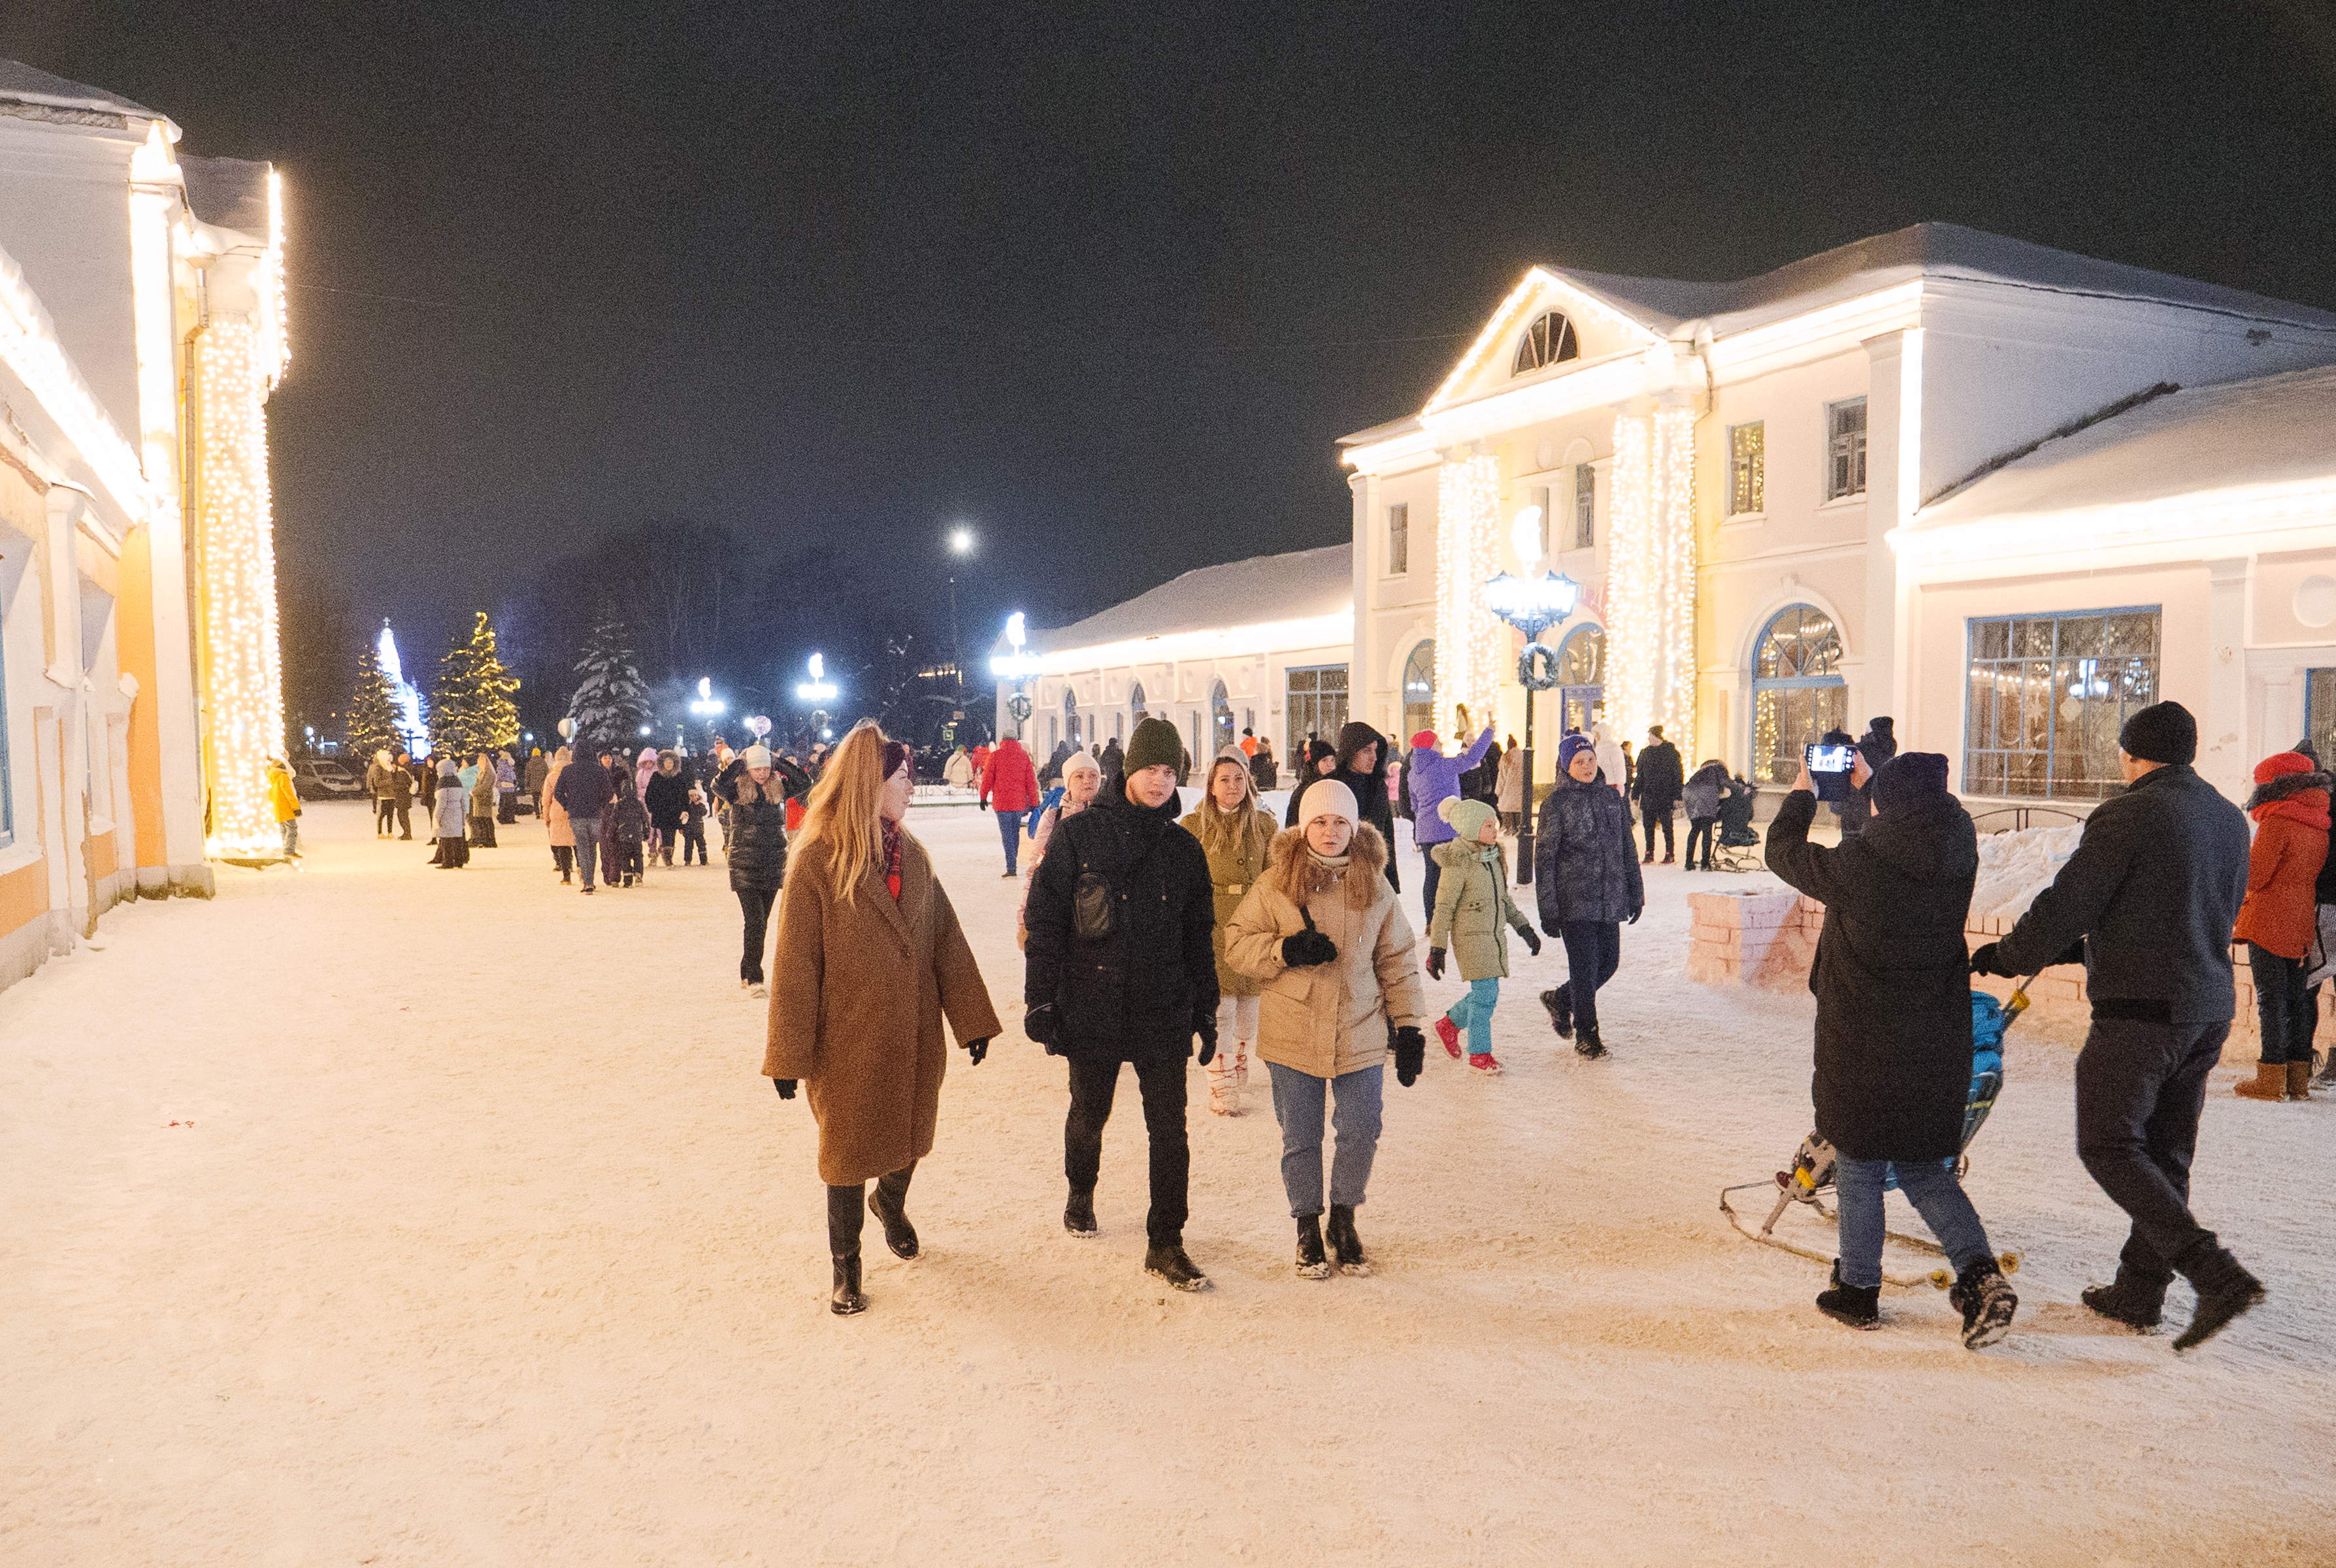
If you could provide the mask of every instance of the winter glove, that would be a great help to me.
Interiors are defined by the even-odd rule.
[[[1029,1010],[1026,1015],[1025,1030],[1027,1036],[1042,1046],[1048,1055],[1063,1055],[1060,1046],[1060,1018],[1051,1003]]]
[[[1218,1034],[1217,1020],[1214,1009],[1196,1013],[1192,1026],[1193,1032],[1201,1041],[1197,1058],[1201,1066],[1206,1066],[1215,1057]]]
[[[1538,934],[1528,925],[1517,928],[1520,935],[1532,955],[1538,957],[1542,950],[1543,943]]]
[[[1446,949],[1431,947],[1426,964],[1426,971],[1432,978],[1439,980],[1443,978],[1445,965]]]
[[[1643,912],[1643,908],[1632,911],[1629,918],[1628,923],[1634,925],[1638,923]]]
[[[1970,961],[1971,973],[1986,976],[2009,976],[2009,971],[2000,968],[2000,943],[1991,941],[1983,944],[1972,952]]]
[[[1338,955],[1338,950],[1329,938],[1310,928],[1286,938],[1281,946],[1282,962],[1290,969],[1313,967],[1335,961]]]
[[[1409,1087],[1416,1082],[1423,1069],[1425,1058],[1425,1037],[1417,1027],[1406,1026],[1395,1030],[1393,1048],[1396,1059],[1397,1081],[1401,1086]]]
[[[2083,965],[2087,962],[2084,939],[2080,938],[2071,943],[2069,947],[2053,959],[2048,967],[2061,965]]]
[[[777,1095],[784,1100],[792,1100],[795,1098],[798,1086],[798,1080],[790,1078],[773,1079]]]
[[[990,1042],[990,1037],[982,1037],[963,1043],[963,1047],[968,1052],[970,1066],[979,1066],[985,1059]]]

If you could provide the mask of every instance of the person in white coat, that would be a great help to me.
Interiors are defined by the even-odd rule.
[[[1606,783],[1627,798],[1628,794],[1628,764],[1621,746],[1613,735],[1608,724],[1601,720],[1593,724],[1591,734],[1597,763]]]

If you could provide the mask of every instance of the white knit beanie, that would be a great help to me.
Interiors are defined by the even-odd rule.
[[[772,765],[772,755],[766,746],[759,743],[747,747],[743,755],[745,765],[749,768],[769,768]]]
[[[1064,760],[1061,770],[1066,778],[1075,773],[1088,772],[1101,774],[1101,765],[1092,755],[1082,749],[1075,751]]]
[[[1334,779],[1324,778],[1309,784],[1302,797],[1297,823],[1302,827],[1318,816],[1339,817],[1353,825],[1359,823],[1358,804],[1352,790],[1345,784]]]

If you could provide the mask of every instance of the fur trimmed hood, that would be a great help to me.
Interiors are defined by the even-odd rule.
[[[1348,873],[1345,883],[1349,906],[1358,910],[1368,909],[1382,892],[1393,896],[1384,875],[1387,859],[1387,842],[1375,826],[1358,823],[1349,846]],[[1304,849],[1304,829],[1289,828],[1277,834],[1269,848],[1267,879],[1294,901],[1302,902],[1299,891],[1299,859]]]
[[[2244,804],[2248,811],[2279,801],[2292,798],[2306,791],[2336,791],[2336,777],[2324,771],[2309,770],[2279,774],[2258,784]]]

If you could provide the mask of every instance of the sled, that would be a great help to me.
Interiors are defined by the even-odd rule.
[[[1820,1263],[1833,1264],[1835,1254],[1804,1245],[1775,1233],[1779,1220],[1795,1205],[1806,1208],[1824,1220],[1837,1223],[1837,1213],[1825,1201],[1834,1191],[1836,1157],[1831,1145],[1814,1132],[1802,1141],[1787,1169],[1777,1171],[1771,1179],[1723,1187],[1719,1195],[1719,1209],[1744,1237]],[[2003,1083],[2002,1041],[2010,1024],[2029,1003],[2022,980],[2008,1001],[2000,1004],[1984,991],[1971,992],[1975,1047],[1965,1122],[1957,1155],[1946,1163],[1960,1181],[1969,1168],[1968,1148],[1990,1113]],[[1883,1274],[1884,1285],[1910,1290],[1926,1283],[1943,1291],[1955,1282],[1952,1269],[1942,1267],[1917,1274]],[[1774,1190],[1775,1201],[1756,1232],[1730,1200],[1736,1193]],[[1885,1239],[1930,1256],[1944,1257],[1944,1251],[1934,1240],[1885,1229]],[[2009,1251],[1997,1256],[1998,1264],[2006,1275],[2018,1272],[2022,1254]],[[1897,1186],[1894,1172],[1884,1178],[1885,1192]]]

